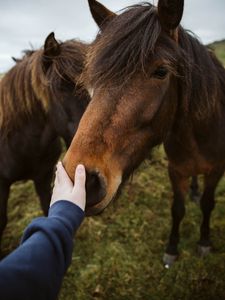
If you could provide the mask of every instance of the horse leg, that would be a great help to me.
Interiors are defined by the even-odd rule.
[[[165,265],[167,268],[171,266],[175,261],[177,258],[179,253],[177,248],[179,241],[179,227],[182,220],[185,214],[184,196],[186,191],[187,191],[188,185],[188,178],[184,177],[182,177],[176,172],[171,168],[169,166],[169,175],[171,182],[174,195],[171,209],[172,219],[172,227],[167,248],[166,249],[166,253],[164,254],[163,261]]]
[[[218,183],[222,176],[223,176],[224,170],[217,170],[217,172],[214,172],[208,175],[205,175],[204,182],[205,180],[204,187],[204,191],[200,201],[200,206],[202,211],[203,217],[200,229],[200,239],[198,245],[199,243],[199,252],[201,256],[207,255],[210,251],[211,250],[210,231],[210,219],[211,213],[214,208],[215,204],[215,190]]]
[[[191,181],[190,190],[190,197],[192,201],[197,203],[197,205],[200,201],[200,195],[198,182],[198,178],[197,176],[193,176]]]
[[[2,181],[0,181],[0,246],[1,244],[1,243],[3,232],[7,224],[7,206],[9,194],[10,186],[9,184]]]
[[[43,178],[39,179],[41,178],[34,179],[35,188],[40,200],[41,206],[42,209],[45,216],[47,216],[51,198],[52,190],[51,186],[52,178],[52,172],[47,175],[48,176],[43,176]]]

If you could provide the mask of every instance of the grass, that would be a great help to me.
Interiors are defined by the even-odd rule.
[[[221,40],[223,41],[218,41],[213,43],[209,45],[211,49],[212,48],[215,52],[218,57],[219,57],[225,67],[225,40]]]
[[[201,220],[200,208],[187,197],[186,202],[186,216],[181,227],[180,257],[173,267],[168,270],[163,267],[162,258],[170,230],[170,204],[172,195],[166,169],[167,163],[163,149],[159,147],[154,153],[152,162],[144,162],[134,175],[133,180],[126,185],[120,198],[108,208],[101,216],[86,218],[76,236],[76,240],[72,263],[64,280],[59,300],[92,300],[97,299],[124,300],[137,299],[146,300],[214,300],[225,299],[225,207],[224,203],[225,187],[225,177],[221,181],[216,194],[217,204],[212,216],[212,238],[214,246],[214,252],[205,258],[199,258],[196,251],[199,234],[199,227]],[[4,235],[2,247],[5,253],[12,251],[18,244],[24,229],[33,218],[41,215],[39,203],[31,182],[13,184],[9,202],[9,221]]]

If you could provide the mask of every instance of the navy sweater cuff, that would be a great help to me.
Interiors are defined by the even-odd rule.
[[[80,207],[73,203],[69,201],[65,200],[60,200],[55,203],[50,207],[48,215],[48,218],[56,218],[63,219],[67,223],[69,222],[75,232],[78,229],[84,218],[85,214],[83,210]]]

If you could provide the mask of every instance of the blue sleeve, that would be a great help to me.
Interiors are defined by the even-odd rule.
[[[50,208],[48,217],[43,217],[35,219],[28,227],[25,232],[20,246],[0,263],[0,298],[6,300],[45,300],[49,300],[56,299],[62,282],[63,277],[71,261],[73,246],[73,237],[74,233],[84,218],[84,213],[77,205],[63,200],[56,203]]]

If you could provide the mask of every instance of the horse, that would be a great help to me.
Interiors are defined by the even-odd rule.
[[[61,153],[61,139],[62,137],[68,147],[76,130],[80,119],[89,101],[89,95],[77,82],[78,77],[82,71],[84,66],[84,60],[87,49],[87,45],[79,41],[73,40],[62,42],[58,42],[55,37],[53,32],[46,39],[43,48],[33,51],[26,51],[24,57],[18,60],[13,68],[8,71],[2,79],[0,83],[0,193],[0,240],[7,223],[7,203],[11,184],[19,180],[33,180],[36,191],[40,199],[41,206],[44,214],[47,215],[49,204],[51,197],[51,183],[55,165]]]
[[[87,52],[85,68],[79,81],[91,92],[91,101],[81,120],[77,131],[63,161],[65,168],[72,179],[77,163],[84,163],[87,171],[87,200],[86,215],[93,215],[101,213],[113,199],[117,197],[124,183],[155,146],[163,143],[168,159],[168,171],[173,190],[172,215],[172,227],[169,240],[163,260],[166,266],[170,266],[178,257],[179,226],[185,214],[184,198],[187,191],[188,180],[191,176],[204,175],[204,189],[200,201],[203,218],[200,230],[199,248],[202,254],[206,253],[211,249],[210,232],[210,216],[215,204],[214,196],[216,187],[224,172],[225,162],[225,70],[213,53],[198,41],[196,37],[180,25],[183,14],[184,0],[159,0],[157,7],[148,3],[137,4],[127,8],[119,14],[115,14],[97,1],[89,0],[89,6],[93,17],[100,29],[99,33]]]

